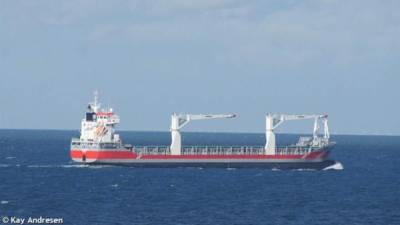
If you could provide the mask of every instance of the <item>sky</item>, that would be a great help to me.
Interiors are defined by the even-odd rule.
[[[269,112],[280,113],[329,113],[331,133],[340,134],[369,134],[400,135],[400,13],[400,1],[358,0],[253,0],[145,0],[104,1],[96,0],[74,0],[64,1],[42,0],[32,1],[0,0],[0,128],[13,129],[79,129],[87,104],[91,100],[94,91],[98,90],[104,106],[111,105],[121,118],[120,130],[169,131],[171,112],[190,113],[235,113],[239,116],[234,120],[192,121],[185,131],[263,132],[265,128],[265,114]],[[312,120],[283,125],[282,132],[311,132]]]

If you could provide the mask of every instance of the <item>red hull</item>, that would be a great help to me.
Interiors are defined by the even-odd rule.
[[[85,151],[79,150],[71,150],[70,154],[71,158],[75,161],[81,162],[85,161],[89,163],[92,162],[100,162],[104,160],[123,160],[124,162],[127,160],[143,161],[150,160],[163,160],[167,161],[174,160],[172,161],[189,160],[256,160],[301,160],[305,161],[310,160],[312,161],[317,160],[321,161],[326,159],[329,155],[329,151],[322,149],[320,151],[316,151],[303,155],[294,154],[286,155],[240,155],[236,154],[228,155],[153,155],[155,154],[147,155],[141,155],[131,151],[125,150],[89,150]]]

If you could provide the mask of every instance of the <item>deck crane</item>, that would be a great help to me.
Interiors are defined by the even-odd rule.
[[[229,118],[233,118],[237,116],[234,114],[219,114],[215,115],[209,114],[199,114],[195,115],[191,114],[179,114],[173,113],[171,117],[171,137],[172,139],[170,148],[171,150],[171,154],[174,155],[181,155],[181,138],[180,129],[181,129],[191,121],[194,120],[218,119]]]
[[[274,130],[284,122],[286,121],[295,120],[314,119],[314,125],[312,141],[311,146],[319,146],[323,144],[329,144],[329,139],[330,137],[328,123],[328,115],[316,115],[294,114],[267,114],[266,119],[266,140],[265,153],[268,155],[274,155],[276,152],[276,147]],[[319,137],[318,135],[320,127],[320,121],[322,121],[324,128],[324,134],[323,138]]]

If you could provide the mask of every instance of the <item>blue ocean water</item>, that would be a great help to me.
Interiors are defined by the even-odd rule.
[[[110,166],[81,166],[70,162],[69,155],[69,143],[71,137],[78,136],[78,132],[70,131],[48,131],[0,130],[0,216],[37,217],[41,216],[63,218],[64,224],[107,224],[204,225],[295,224],[347,224],[400,224],[400,137],[380,136],[333,136],[333,140],[338,143],[332,154],[332,158],[342,163],[344,169],[319,171],[305,170],[295,170],[285,171],[261,169],[211,169],[193,168],[151,169]],[[264,145],[264,134],[235,134],[185,133],[183,137],[186,144]],[[168,145],[170,136],[168,132],[122,132],[121,135],[126,143],[138,145],[159,144]],[[280,143],[296,142],[298,135],[281,135],[277,137]]]

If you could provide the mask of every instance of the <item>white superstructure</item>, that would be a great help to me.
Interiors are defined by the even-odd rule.
[[[119,116],[115,115],[112,108],[105,109],[101,109],[101,105],[98,101],[98,94],[99,93],[95,92],[94,97],[94,102],[89,103],[87,111],[85,117],[81,123],[81,130],[80,141],[107,142],[120,142],[119,134],[115,134],[115,127],[120,121]]]

